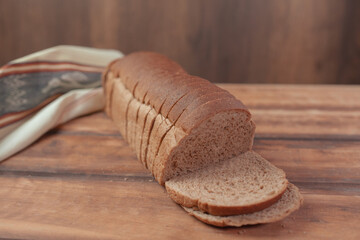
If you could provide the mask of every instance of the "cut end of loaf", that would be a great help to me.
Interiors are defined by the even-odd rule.
[[[229,226],[236,227],[240,227],[246,225],[252,225],[265,223],[269,223],[281,220],[300,208],[300,207],[303,202],[303,198],[299,191],[297,187],[290,183],[289,182],[287,189],[278,201],[269,207],[257,212],[246,214],[237,215],[231,216],[216,216],[196,210],[192,208],[183,207],[189,214],[202,221],[208,224],[220,227],[225,227]]]
[[[179,142],[176,147],[172,150],[168,159],[161,173],[156,175],[158,181],[162,184],[171,178],[192,172],[212,164],[228,159],[232,158],[251,149],[253,142],[253,138],[255,130],[255,124],[248,118],[248,114],[246,112],[237,110],[230,110],[232,111],[221,112],[216,114],[203,122]]]
[[[222,216],[249,213],[258,211],[268,207],[277,201],[286,189],[288,183],[284,172],[270,163],[255,152],[249,151],[234,158],[208,166],[195,172],[170,179],[165,185],[170,197],[176,202],[185,207],[196,207],[202,211],[207,212],[213,215],[218,215]]]

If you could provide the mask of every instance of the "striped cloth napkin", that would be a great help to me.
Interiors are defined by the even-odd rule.
[[[58,125],[77,117],[97,111],[102,110],[104,104],[101,85],[101,74],[107,64],[115,59],[122,57],[123,53],[113,50],[107,50],[73,46],[59,46],[44,50],[13,61],[0,68],[0,162],[8,158],[28,146],[45,133]]]

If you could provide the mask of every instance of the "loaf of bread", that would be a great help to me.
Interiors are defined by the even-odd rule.
[[[105,111],[113,120],[124,138],[134,150],[138,158],[161,185],[165,185],[166,189],[173,200],[183,206],[185,210],[199,219],[210,224],[217,225],[228,222],[226,216],[232,216],[243,219],[242,215],[259,213],[271,208],[281,200],[289,187],[285,173],[251,150],[256,126],[251,119],[251,114],[242,102],[226,91],[204,79],[187,74],[183,68],[163,55],[150,52],[137,52],[110,63],[103,76],[103,84],[106,101]],[[260,223],[274,218],[264,217],[264,221],[237,221],[245,224]],[[296,187],[292,189],[297,197],[297,202],[301,202],[301,196]],[[295,211],[296,207],[290,207],[290,212]],[[294,206],[300,205],[293,202]]]
[[[160,184],[164,185],[166,181],[175,176],[181,175],[233,157],[250,150],[252,148],[255,126],[251,119],[251,115],[242,102],[236,99],[233,95],[204,79],[188,75],[181,67],[164,56],[154,53],[135,53],[111,63],[104,77],[103,85],[105,90],[106,102],[106,112],[112,118],[127,142],[135,151],[140,161],[149,169]]]

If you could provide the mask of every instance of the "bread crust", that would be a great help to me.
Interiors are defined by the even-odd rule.
[[[163,116],[167,118],[169,113],[176,103],[190,91],[193,89],[204,87],[208,86],[208,83],[197,78],[191,78],[187,80],[184,80],[182,84],[175,85],[173,86],[173,90],[169,89],[171,92],[168,97],[164,102],[160,112]]]
[[[208,95],[213,93],[217,93],[221,92],[222,93],[224,97],[232,97],[222,89],[217,87],[215,88],[212,84],[210,88],[208,85],[202,86],[201,85],[191,89],[175,104],[174,105],[168,113],[167,118],[168,118],[174,123],[175,123],[180,115],[190,104],[194,103],[198,103],[198,99],[205,95]]]
[[[161,113],[165,118],[173,106],[179,99],[183,95],[197,87],[209,88],[209,93],[212,91],[225,91],[206,80],[199,77],[189,75],[179,65],[162,55],[149,52],[139,52],[128,55],[124,58],[116,60],[110,64],[105,72],[103,79],[104,91],[106,96],[112,87],[105,83],[109,80],[108,73],[111,72],[114,78],[120,78],[126,89],[130,91],[137,100],[144,104],[148,104],[158,113],[161,107]],[[240,109],[250,115],[250,113],[246,107],[241,101],[234,98],[231,107]],[[218,112],[230,108],[225,101],[224,104],[217,104]],[[185,102],[180,108],[185,109],[190,102]],[[198,117],[199,121],[204,120],[210,116]],[[184,129],[191,130],[187,125]],[[169,120],[174,123],[174,118]],[[229,92],[229,98],[233,97]]]
[[[251,117],[250,112],[246,109],[242,108],[243,103],[236,99],[237,98],[230,97],[223,99],[217,99],[206,103],[198,107],[198,111],[193,111],[187,115],[184,115],[180,117],[175,125],[181,128],[186,132],[189,133],[198,126],[204,121],[220,112],[231,111],[235,111],[244,112],[247,116],[247,121],[250,121]]]

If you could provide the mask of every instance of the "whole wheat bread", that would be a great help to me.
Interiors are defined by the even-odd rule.
[[[267,208],[257,212],[246,214],[230,216],[215,216],[196,210],[192,208],[183,207],[189,214],[202,221],[209,224],[221,227],[231,226],[235,227],[239,227],[245,225],[251,225],[263,223],[268,223],[278,221],[284,218],[289,215],[300,207],[303,201],[303,198],[299,192],[298,188],[289,182],[287,189],[278,201],[274,204]]]
[[[121,133],[133,148],[140,160],[152,173],[160,184],[164,185],[166,181],[172,178],[233,157],[250,150],[252,146],[255,126],[251,119],[251,115],[242,102],[238,100],[228,92],[204,79],[189,75],[179,66],[168,58],[156,53],[140,52],[129,55],[110,64],[102,79],[106,98],[106,111],[118,127]]]
[[[228,92],[199,77],[188,75],[178,64],[159,54],[148,52],[138,52],[112,62],[103,74],[103,84],[106,102],[105,111],[114,121],[124,138],[135,151],[140,161],[149,169],[160,184],[165,185],[170,197],[198,218],[211,224],[218,225],[230,217],[220,217],[214,215],[235,215],[236,220],[240,214],[254,214],[265,223],[270,219],[260,213],[275,206],[284,198],[288,184],[283,171],[277,168],[255,153],[251,151],[256,126],[251,119],[251,115],[243,103]],[[297,188],[289,187],[288,189],[300,196]],[[194,207],[202,211],[189,210],[185,207]]]
[[[185,207],[195,207],[202,211],[215,215],[223,216],[250,213],[258,211],[268,207],[277,201],[286,189],[288,183],[286,179],[285,174],[282,170],[276,167],[253,151],[249,151],[231,159],[214,164],[201,169],[195,172],[172,178],[165,183],[166,189],[172,199],[179,204]]]

